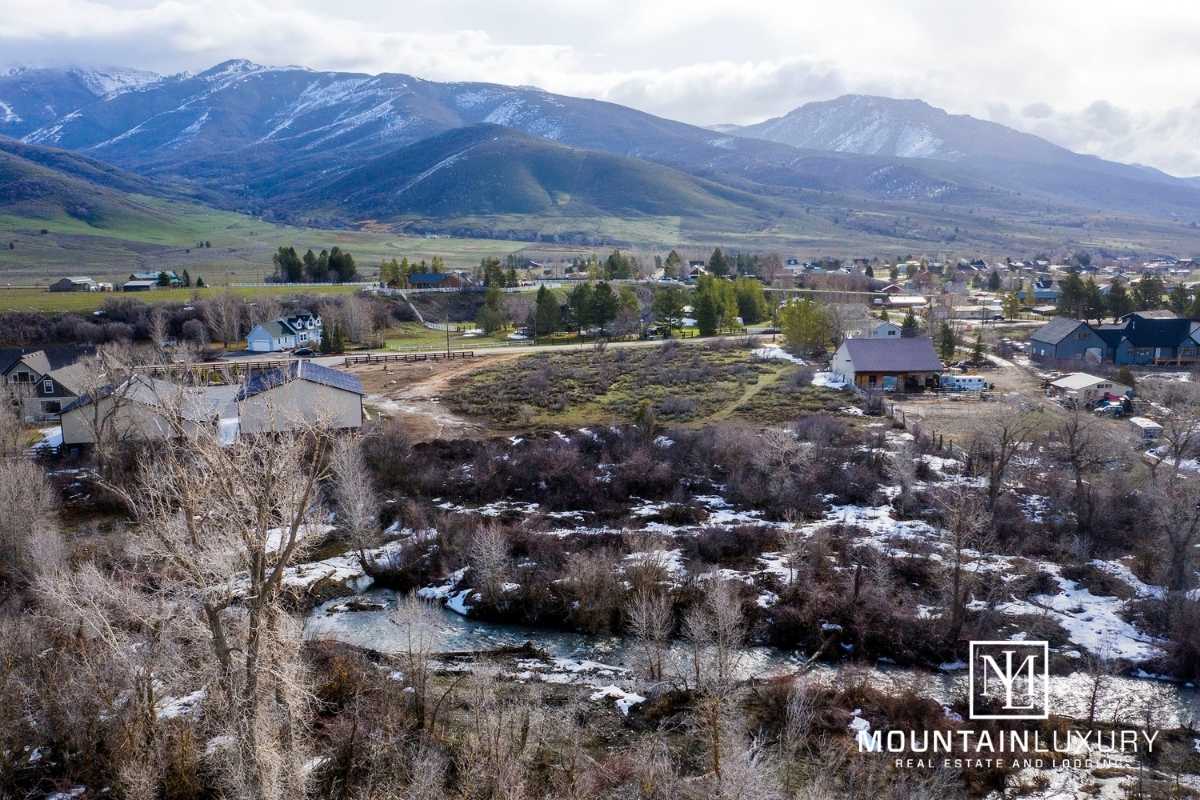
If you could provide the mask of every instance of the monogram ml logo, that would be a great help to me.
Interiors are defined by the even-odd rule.
[[[972,641],[969,645],[969,716],[973,719],[1047,719],[1049,714],[1049,654],[1048,641]],[[976,713],[977,700],[991,700],[985,707],[989,712],[995,709],[994,703],[999,703],[1000,710],[996,713]]]

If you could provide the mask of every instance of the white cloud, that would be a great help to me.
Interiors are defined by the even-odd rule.
[[[376,0],[199,0],[4,0],[0,18],[0,57],[12,62],[116,64],[164,71],[197,70],[231,57],[328,69],[405,72],[434,80],[476,80],[538,85],[553,91],[612,100],[691,123],[749,122],[785,112],[804,102],[850,92],[919,97],[954,112],[994,119],[1109,158],[1134,159],[1177,173],[1200,173],[1194,118],[1200,95],[1200,4],[1135,4],[1090,0],[963,3],[946,0],[866,0],[853,4],[712,0],[491,0],[409,0],[403,4]]]

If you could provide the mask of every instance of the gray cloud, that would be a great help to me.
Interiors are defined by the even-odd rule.
[[[1048,104],[1044,102],[1035,102],[1025,106],[1022,110],[1022,115],[1029,118],[1038,119],[1044,119],[1049,117],[1054,113],[1052,107]]]
[[[1068,147],[1120,160],[1137,160],[1175,173],[1200,174],[1195,103],[1200,96],[1200,5],[1090,3],[1085,12],[1071,3],[998,2],[949,4],[935,0],[864,0],[851,6],[766,0],[570,0],[409,0],[403,4],[374,0],[88,0],[5,0],[0,19],[0,60],[23,63],[124,65],[165,72],[202,69],[226,58],[242,57],[265,63],[372,72],[404,72],[435,80],[476,80],[538,85],[553,91],[610,100],[691,123],[750,122],[784,113],[802,103],[850,92],[921,98],[954,113],[969,113],[1036,133]],[[962,32],[987,32],[963,45]],[[1071,47],[1048,46],[1069,36]]]

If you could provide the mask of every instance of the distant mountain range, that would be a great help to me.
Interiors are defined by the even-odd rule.
[[[159,76],[134,70],[19,70],[0,76],[0,133],[36,146],[72,151],[152,179],[164,188],[218,205],[290,221],[343,225],[420,218],[427,230],[460,218],[503,215],[544,216],[675,217],[729,232],[814,231],[813,213],[839,227],[868,226],[873,237],[944,241],[959,234],[963,214],[1049,227],[1029,231],[1030,238],[1061,238],[1060,228],[1085,228],[1108,216],[1119,216],[1135,227],[1179,226],[1183,238],[1200,216],[1200,182],[1070,152],[1037,137],[965,116],[952,115],[919,101],[853,96],[805,105],[781,117],[752,126],[695,127],[610,103],[552,94],[535,88],[478,83],[438,83],[400,74],[371,75],[258,65],[234,59],[197,74]]]

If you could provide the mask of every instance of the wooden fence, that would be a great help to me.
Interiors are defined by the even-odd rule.
[[[172,375],[182,373],[190,373],[197,374],[215,372],[232,376],[237,376],[253,371],[276,369],[285,369],[296,359],[285,358],[283,359],[245,359],[187,363],[142,365],[134,367],[134,370],[154,376],[159,375]]]
[[[941,434],[925,427],[916,419],[909,419],[909,415],[894,402],[881,400],[883,413],[889,418],[898,423],[917,440],[924,439],[928,440],[936,451],[961,460],[966,464],[970,463],[969,454],[963,447],[956,445],[952,439],[947,439]]]
[[[454,350],[417,353],[372,354],[353,356],[346,356],[344,360],[344,366],[348,367],[357,364],[373,364],[402,362],[443,361],[472,358],[476,355],[473,350]]]

